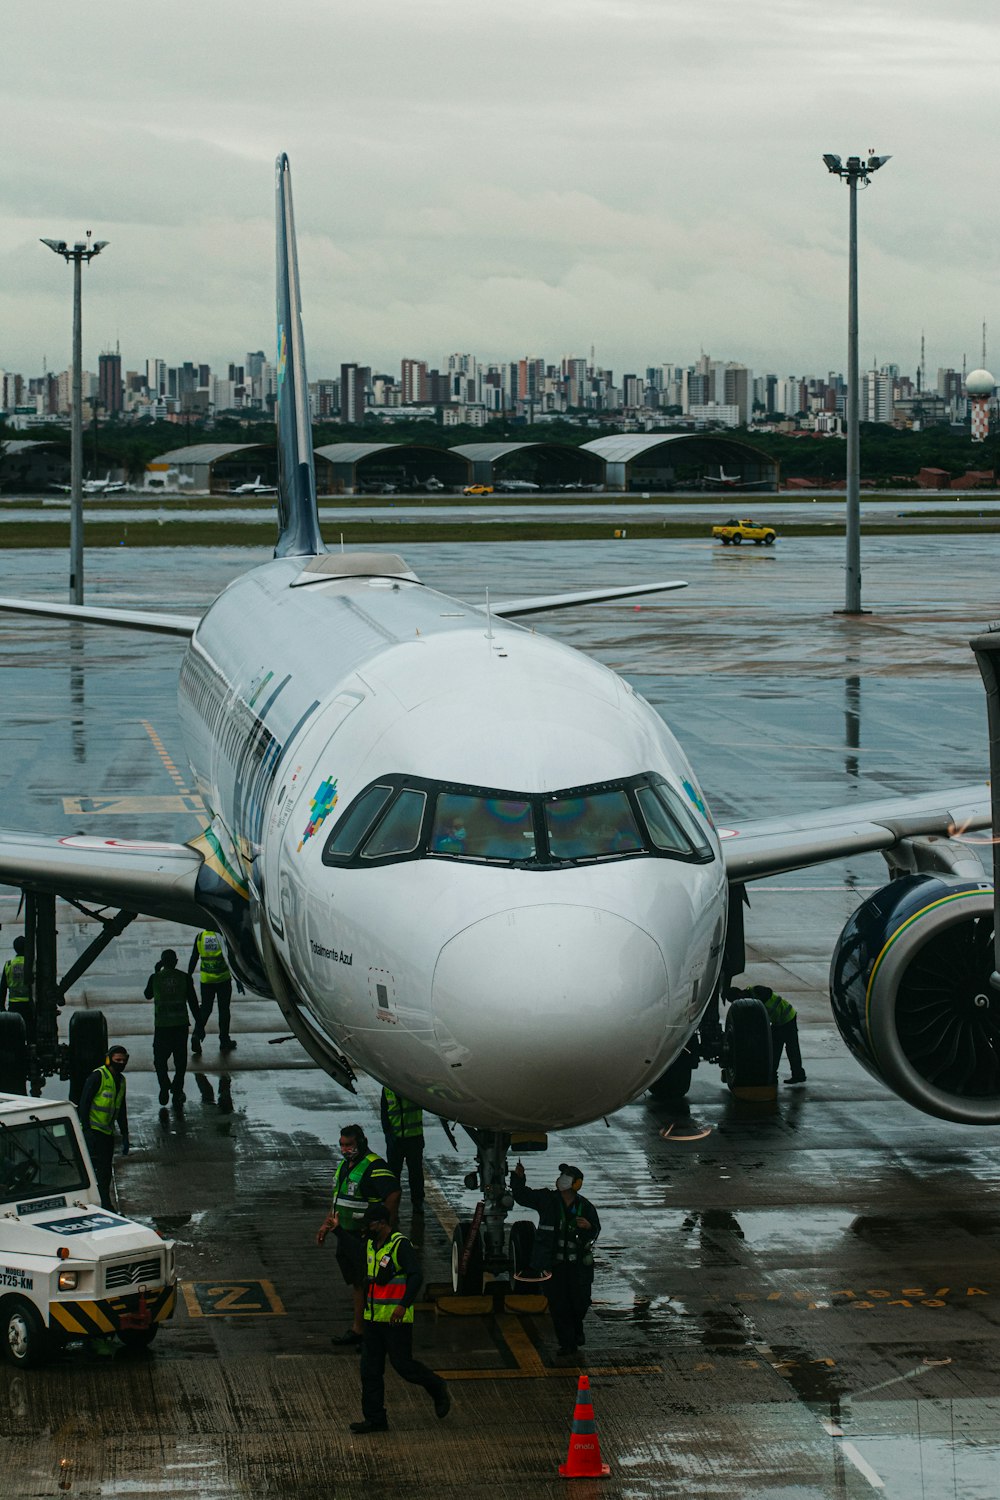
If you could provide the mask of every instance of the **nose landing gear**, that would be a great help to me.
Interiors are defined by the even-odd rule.
[[[518,1222],[507,1228],[506,1219],[515,1202],[507,1183],[507,1157],[512,1141],[508,1132],[469,1129],[469,1133],[476,1147],[477,1168],[466,1179],[466,1186],[480,1188],[483,1196],[471,1220],[461,1221],[454,1230],[452,1240],[452,1290],[458,1295],[480,1295],[484,1290],[488,1271],[504,1291],[512,1290],[515,1273],[528,1266],[535,1229],[529,1222]]]

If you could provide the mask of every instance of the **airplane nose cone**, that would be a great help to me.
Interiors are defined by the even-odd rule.
[[[479,1123],[499,1128],[581,1123],[616,1109],[644,1087],[652,1062],[662,1054],[667,1026],[667,974],[659,946],[645,931],[619,915],[589,907],[549,904],[513,909],[475,922],[444,945],[435,970],[433,992],[436,1038],[450,1066],[456,1089],[473,1097],[482,1114]]]

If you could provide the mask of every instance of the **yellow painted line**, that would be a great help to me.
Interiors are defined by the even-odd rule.
[[[200,816],[205,812],[204,805],[198,795],[185,793],[147,796],[127,794],[96,797],[79,796],[62,798],[64,813],[71,816],[102,815],[133,815],[143,813],[189,813]]]
[[[425,1197],[449,1241],[458,1225],[459,1219],[441,1190],[436,1180],[428,1175],[425,1179]]]
[[[492,1380],[516,1380],[572,1377],[577,1380],[581,1374],[617,1376],[662,1374],[662,1365],[612,1366],[572,1366],[546,1367],[516,1314],[503,1314],[497,1320],[500,1333],[517,1363],[517,1368],[436,1371],[442,1378],[459,1381]]]
[[[158,755],[171,778],[180,789],[187,794],[188,790],[186,779],[182,777],[166,749],[160,737],[149,721],[141,720],[142,726],[151,740]]]
[[[179,1282],[188,1312],[192,1318],[219,1316],[250,1316],[255,1317],[286,1316],[286,1311],[273,1285],[269,1280],[246,1278],[242,1282],[216,1283]],[[245,1298],[255,1296],[264,1300],[249,1302]]]

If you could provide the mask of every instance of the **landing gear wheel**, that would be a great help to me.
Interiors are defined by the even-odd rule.
[[[648,1092],[657,1102],[683,1104],[690,1089],[693,1070],[692,1057],[686,1048],[681,1054],[649,1088]]]
[[[27,1036],[24,1018],[17,1013],[3,1012],[0,1016],[0,1093],[27,1095]]]
[[[69,1025],[69,1098],[74,1104],[78,1103],[86,1077],[104,1062],[107,1053],[108,1041],[107,1021],[102,1011],[83,1010],[73,1013]]]
[[[472,1226],[472,1221],[460,1221],[453,1232],[452,1241],[452,1286],[454,1294],[466,1296],[477,1296],[482,1294],[484,1285],[484,1262],[482,1240],[478,1230],[472,1244],[464,1271],[462,1265],[466,1245]]]
[[[535,1226],[527,1221],[517,1221],[511,1225],[509,1245],[512,1285],[520,1287],[516,1280],[518,1273],[530,1266],[534,1246]],[[521,1289],[532,1291],[531,1286],[525,1285]]]
[[[771,1031],[766,1009],[760,1001],[750,996],[744,996],[731,1001],[727,1012],[723,1045],[722,1064],[723,1077],[730,1090],[772,1087],[774,1080],[774,1066],[772,1056]]]
[[[154,1323],[148,1329],[124,1329],[118,1330],[118,1337],[127,1350],[140,1351],[149,1347],[156,1337],[159,1325]]]
[[[0,1321],[0,1342],[3,1354],[12,1365],[21,1368],[38,1365],[44,1361],[48,1351],[48,1337],[40,1316],[32,1304],[21,1298],[12,1298],[4,1304],[2,1317]]]

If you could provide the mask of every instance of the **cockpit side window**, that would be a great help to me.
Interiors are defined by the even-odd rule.
[[[615,789],[586,796],[553,798],[544,804],[548,846],[551,857],[555,860],[590,859],[637,852],[643,850],[643,840],[624,789]]]
[[[470,858],[502,860],[506,862],[532,860],[535,855],[535,833],[531,803],[526,799],[511,799],[440,792],[437,798],[434,820],[428,853]]]
[[[413,790],[402,790],[363,847],[361,853],[363,859],[376,859],[410,854],[417,848],[420,842],[424,810],[426,805],[426,792]]]
[[[369,830],[395,789],[391,786],[379,784],[368,788],[338,823],[324,850],[323,861],[337,861],[351,859],[361,840]]]

